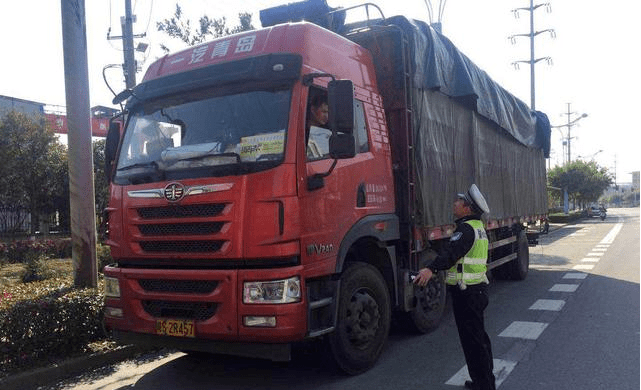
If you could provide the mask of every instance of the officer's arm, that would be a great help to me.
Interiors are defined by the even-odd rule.
[[[466,223],[461,223],[453,234],[449,241],[444,244],[441,248],[438,255],[431,264],[426,266],[433,271],[444,270],[448,270],[471,249],[474,243],[474,229]]]

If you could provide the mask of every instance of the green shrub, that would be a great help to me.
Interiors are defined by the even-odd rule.
[[[68,287],[57,289],[42,297],[16,302],[11,306],[0,311],[0,374],[19,369],[25,369],[43,362],[54,362],[57,358],[67,356],[71,353],[83,350],[87,343],[106,338],[103,326],[103,298],[97,289],[74,290]]]
[[[577,220],[583,217],[580,211],[576,212],[574,211],[567,214],[562,213],[556,214],[550,214],[548,218],[550,222],[555,223],[569,223]]]
[[[49,259],[46,255],[42,254],[38,255],[34,253],[29,253],[26,255],[25,266],[26,264],[25,272],[21,279],[23,283],[27,283],[44,280],[53,275],[46,264]]]
[[[72,249],[71,238],[64,238],[62,239],[58,239],[54,241],[55,249],[55,253],[51,257],[62,258],[72,258]]]
[[[98,266],[98,272],[102,272],[105,266],[113,263],[113,259],[111,255],[111,251],[109,246],[105,245],[97,244],[96,254]]]
[[[72,256],[71,238],[53,240],[49,239],[45,240],[15,240],[8,243],[0,242],[0,257],[4,262],[11,263],[22,263],[27,262],[32,255],[45,255],[54,258],[67,258]]]

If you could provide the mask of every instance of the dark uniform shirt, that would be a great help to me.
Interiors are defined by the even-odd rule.
[[[481,216],[475,215],[469,215],[455,221],[457,227],[450,239],[445,245],[440,248],[438,255],[431,264],[426,267],[433,271],[449,270],[452,267],[472,248],[475,240],[475,233],[473,228],[465,222],[469,220],[479,220]]]

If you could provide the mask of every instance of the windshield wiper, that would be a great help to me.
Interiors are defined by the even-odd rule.
[[[137,163],[120,168],[117,169],[117,171],[124,171],[133,169],[138,168],[153,168],[154,170],[158,170],[158,165],[155,160],[150,162],[147,162]]]
[[[208,152],[200,155],[182,158],[170,161],[174,162],[187,161],[193,161],[205,158],[206,157],[235,157],[238,164],[242,162],[240,154],[233,152],[218,153],[216,152]]]

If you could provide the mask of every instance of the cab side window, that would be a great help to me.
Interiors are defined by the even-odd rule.
[[[329,151],[329,139],[332,134],[331,130],[327,127],[327,96],[325,91],[311,86],[308,104],[306,132],[306,153],[308,161],[313,161],[330,158]],[[353,132],[355,139],[356,149],[356,153],[363,153],[369,151],[369,144],[363,102],[354,99],[354,128]]]
[[[363,153],[369,151],[368,135],[367,130],[364,111],[363,103],[359,100],[355,100],[354,111],[354,134],[356,141],[356,153]]]
[[[306,122],[306,148],[307,160],[311,161],[329,158],[329,139],[332,133],[327,125],[328,115],[327,92],[323,89],[311,86],[309,92]]]

